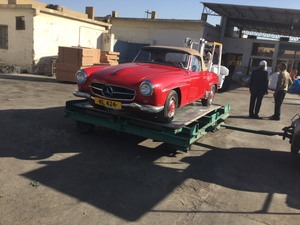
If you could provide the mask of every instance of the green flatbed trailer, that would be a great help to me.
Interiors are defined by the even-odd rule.
[[[114,130],[152,139],[156,141],[163,142],[177,149],[186,151],[194,143],[208,132],[218,130],[229,115],[230,105],[228,104],[224,106],[214,105],[208,106],[202,106],[200,102],[197,102],[176,110],[176,115],[171,123],[160,123],[148,118],[145,119],[145,114],[112,110],[103,110],[92,107],[87,100],[71,100],[66,102],[65,112],[67,117],[76,121],[78,130],[83,133],[87,133],[93,130],[97,126],[108,128]]]

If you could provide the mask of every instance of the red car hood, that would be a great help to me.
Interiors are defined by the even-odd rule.
[[[160,77],[163,75],[173,75],[174,77],[174,72],[181,73],[183,72],[183,69],[170,66],[161,65],[157,64],[143,63],[126,63],[115,66],[110,66],[95,72],[91,76],[91,82],[96,81],[106,83],[116,84],[124,86],[131,86],[135,84],[139,84],[142,80],[149,79],[159,76]]]

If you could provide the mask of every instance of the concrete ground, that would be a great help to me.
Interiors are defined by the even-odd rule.
[[[163,146],[150,140],[127,134],[120,134],[100,127],[91,135],[80,134],[76,129],[74,121],[64,117],[64,107],[67,100],[76,99],[72,94],[72,90],[76,88],[75,84],[58,82],[53,78],[26,75],[0,75],[1,92],[0,99],[0,225],[42,225],[122,224],[197,225],[201,224],[224,225],[298,225],[300,220],[300,157],[290,154],[290,144],[279,136],[266,136],[225,129],[213,133],[209,133],[192,146],[191,151],[172,154]],[[231,115],[226,121],[228,125],[254,129],[281,132],[282,128],[291,124],[291,118],[300,111],[300,96],[287,94],[282,107],[282,120],[272,121],[265,118],[273,114],[274,104],[271,91],[264,99],[260,115],[265,119],[257,120],[247,118],[248,113],[249,91],[244,87],[236,87],[228,92],[216,94],[215,104],[231,103]]]

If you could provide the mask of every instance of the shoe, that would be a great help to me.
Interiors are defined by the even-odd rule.
[[[250,113],[249,118],[255,118],[255,117],[252,113],[251,115]]]
[[[280,117],[274,115],[268,118],[271,120],[274,120],[279,121],[280,119]]]
[[[255,119],[263,119],[261,118],[256,114],[252,117]]]

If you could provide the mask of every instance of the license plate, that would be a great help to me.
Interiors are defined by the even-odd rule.
[[[119,109],[123,109],[122,108],[121,102],[109,100],[101,98],[95,97],[95,104],[103,106],[107,108]]]

